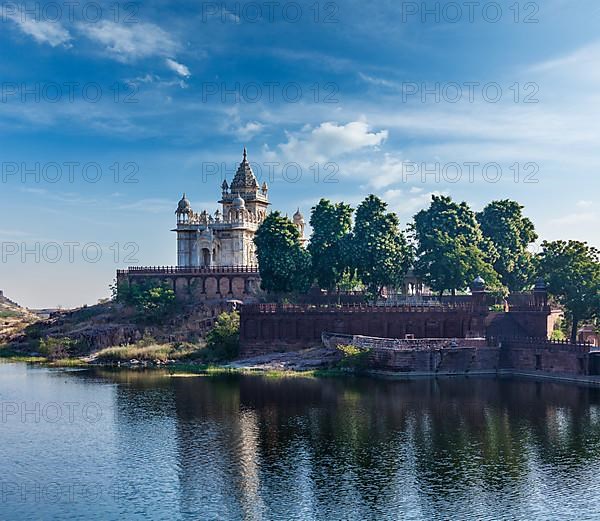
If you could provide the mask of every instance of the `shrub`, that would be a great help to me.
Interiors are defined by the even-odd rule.
[[[337,345],[336,349],[341,352],[343,357],[338,365],[343,368],[357,370],[366,369],[369,364],[369,359],[370,349],[362,349],[352,345]]]
[[[130,285],[124,284],[111,286],[114,296],[117,301],[136,308],[136,310],[147,318],[155,320],[159,320],[171,314],[174,310],[176,306],[175,292],[168,284],[164,283],[146,282],[146,283]]]
[[[234,311],[230,313],[221,313],[218,317],[214,326],[207,335],[207,349],[215,359],[230,360],[236,358],[239,353],[239,335],[240,321],[238,312]]]
[[[58,337],[48,337],[39,339],[39,352],[48,358],[48,359],[55,360],[67,358],[79,352],[82,344],[78,341],[67,337],[56,338]]]

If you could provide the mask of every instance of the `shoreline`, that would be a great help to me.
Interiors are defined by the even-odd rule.
[[[51,361],[44,357],[15,355],[17,356],[0,356],[0,363],[21,363],[50,368],[110,369],[120,371],[163,371],[169,377],[199,376],[250,375],[277,378],[300,378],[363,377],[381,379],[411,381],[409,380],[465,378],[513,378],[600,387],[600,376],[578,375],[532,371],[493,370],[461,372],[403,372],[373,369],[356,371],[344,368],[319,368],[302,370],[296,369],[276,369],[272,367],[249,367],[231,366],[237,361],[220,364],[175,363],[158,365],[151,363],[128,364],[120,363],[93,363],[78,359],[67,359]]]

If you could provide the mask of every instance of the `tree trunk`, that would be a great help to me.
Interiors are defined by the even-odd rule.
[[[441,290],[439,293],[439,300],[441,304],[442,300],[444,290]]]
[[[573,317],[572,321],[570,342],[573,344],[577,343],[577,334],[578,324],[579,320],[575,317]]]

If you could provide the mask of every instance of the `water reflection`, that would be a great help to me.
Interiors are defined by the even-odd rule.
[[[28,386],[29,380],[47,379],[44,388],[50,397],[62,392],[59,384],[69,386],[71,394],[84,393],[103,397],[103,405],[112,410],[101,426],[90,432],[76,424],[69,427],[82,430],[73,443],[85,443],[80,436],[93,436],[98,447],[92,467],[98,480],[126,492],[90,508],[103,517],[213,519],[590,519],[600,517],[600,480],[594,470],[600,459],[600,391],[558,383],[488,379],[457,379],[394,381],[359,379],[273,379],[257,377],[170,378],[157,372],[89,371],[64,374],[58,380],[50,371],[27,370],[21,383]],[[60,518],[77,519],[90,511],[74,501],[62,509],[45,506]],[[45,455],[30,456],[29,474],[39,478],[53,471]],[[36,516],[20,503],[20,514]],[[4,424],[9,440],[14,424]],[[1,505],[17,513],[10,500]],[[0,380],[0,392],[5,395],[4,380]],[[79,467],[84,471],[89,461]]]

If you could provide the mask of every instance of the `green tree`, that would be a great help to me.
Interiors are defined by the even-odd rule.
[[[500,278],[501,282],[512,291],[521,291],[532,282],[535,271],[532,254],[526,248],[538,238],[534,226],[530,219],[522,215],[523,206],[512,200],[499,200],[490,202],[481,212],[477,213],[477,219],[479,223],[484,237],[492,242],[498,255],[493,265]]]
[[[538,257],[538,275],[546,281],[548,290],[566,310],[571,326],[570,339],[572,343],[576,342],[578,326],[581,320],[590,320],[600,317],[600,251],[584,242],[576,241],[543,241],[542,250]]]
[[[273,212],[267,216],[256,232],[254,239],[256,247],[261,279],[261,286],[266,292],[277,294],[306,291],[310,286],[311,282],[310,271],[310,255],[301,245],[299,232],[295,225],[286,217],[281,216],[280,212]]]
[[[162,317],[171,313],[175,307],[176,299],[174,290],[167,285],[157,285],[157,286],[149,288],[142,292],[138,301],[139,307],[149,316],[158,317]]]
[[[497,290],[499,285],[498,277],[491,263],[495,261],[497,257],[493,244],[484,238],[474,213],[465,202],[459,204],[452,201],[450,197],[433,195],[430,207],[415,214],[412,230],[416,244],[416,253],[415,272],[426,284],[441,295],[446,289],[455,294],[457,290],[465,290],[477,276],[483,277],[490,289]]]
[[[312,272],[320,288],[332,290],[339,286],[344,278],[349,273],[350,264],[346,249],[347,240],[352,228],[352,215],[353,209],[348,205],[342,202],[335,204],[326,199],[321,199],[317,205],[312,208],[310,220],[312,232],[308,249],[311,256]]]
[[[369,294],[374,298],[380,296],[384,287],[397,287],[401,284],[411,262],[411,249],[408,245],[404,235],[399,228],[399,222],[396,214],[387,212],[387,204],[376,196],[371,194],[359,205],[356,211],[355,224],[351,242],[351,257],[359,278],[366,287]]]
[[[124,283],[112,286],[113,295],[116,301],[134,307],[146,318],[157,320],[164,318],[173,312],[176,306],[176,298],[174,290],[168,284],[151,281],[146,281],[141,283],[131,284]]]
[[[214,326],[208,333],[206,338],[207,344],[207,348],[217,359],[227,360],[236,358],[239,353],[239,341],[240,319],[238,312],[234,311],[230,313],[222,313],[218,316]]]

